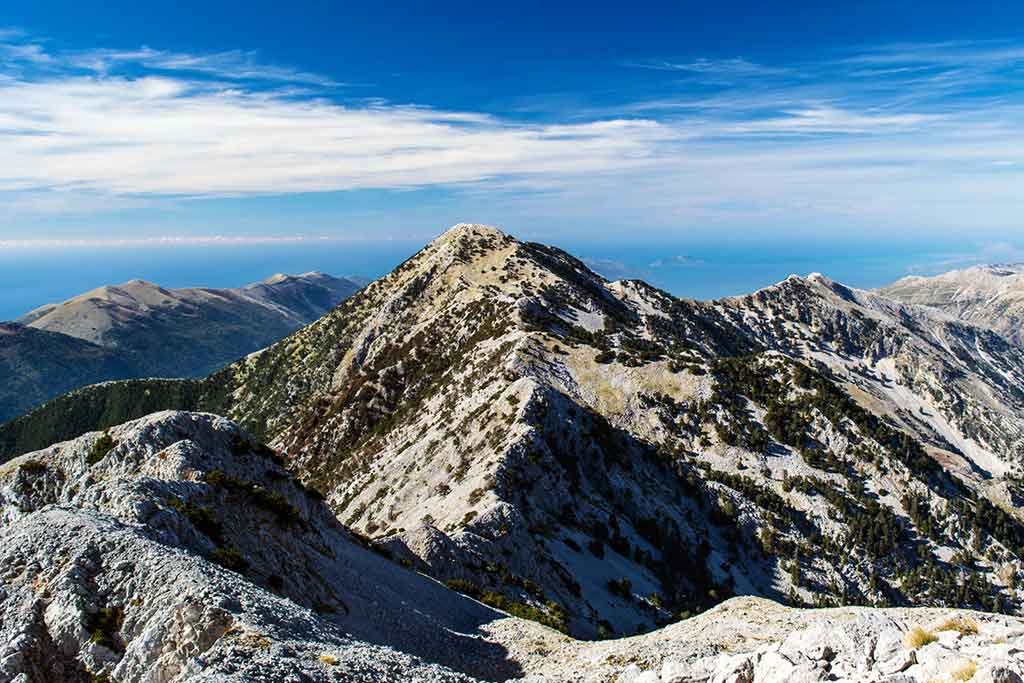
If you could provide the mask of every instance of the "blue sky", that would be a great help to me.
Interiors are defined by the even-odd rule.
[[[573,4],[393,3],[381,10],[364,3],[14,2],[0,11],[0,249],[69,249],[187,245],[274,245],[425,240],[456,221],[496,223],[523,237],[559,242],[760,244],[769,241],[933,241],[975,245],[980,253],[1018,254],[1024,211],[1024,71],[1024,7],[1018,3],[901,2],[827,3],[689,3]]]

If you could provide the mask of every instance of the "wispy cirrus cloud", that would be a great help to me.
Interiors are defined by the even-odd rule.
[[[574,109],[571,115],[517,119],[481,111],[447,109],[352,97],[343,82],[317,74],[268,63],[255,53],[231,50],[208,54],[184,54],[154,48],[59,51],[19,31],[0,32],[0,88],[0,218],[17,211],[53,212],[61,202],[90,212],[131,203],[337,191],[443,188],[457,194],[461,206],[509,215],[548,215],[631,224],[641,215],[646,224],[665,226],[720,223],[899,222],[936,225],[967,221],[1004,225],[1019,214],[1019,193],[1024,174],[1024,74],[1013,66],[1017,47],[1003,43],[874,47],[813,62],[768,65],[738,57],[651,60],[629,64],[651,71],[650,96]]]
[[[1024,46],[1003,40],[991,40],[987,41],[951,41],[924,43],[894,43],[877,46],[868,46],[851,55],[838,59],[836,63],[896,66],[905,69],[911,65],[926,66],[1001,65],[1019,66],[1024,62]]]
[[[724,59],[716,59],[700,58],[690,61],[678,61],[658,60],[623,62],[624,66],[651,70],[673,72],[680,72],[720,77],[753,76],[765,76],[786,74],[788,70],[781,67],[772,67],[752,62],[740,57]]]
[[[53,63],[54,59],[40,45],[32,43],[20,44],[4,44],[0,43],[0,57],[7,61],[16,63],[20,62],[38,65],[47,65]]]
[[[188,54],[142,47],[136,50],[95,49],[71,54],[65,57],[70,65],[101,74],[107,74],[125,66],[135,66],[149,70],[201,74],[231,81],[243,81],[250,80],[313,85],[331,88],[347,86],[325,76],[296,69],[261,62],[256,51],[233,50],[204,54]]]
[[[336,242],[341,240],[335,236],[325,236],[294,235],[288,236],[256,235],[245,236],[233,235],[166,235],[140,238],[80,238],[0,240],[0,249],[23,250],[120,248],[201,246],[220,247],[263,245],[283,245]]]
[[[369,100],[341,103],[322,90],[340,85],[329,78],[257,62],[253,54],[235,51],[193,56],[140,47],[134,51],[95,50],[45,54],[48,67],[28,74],[13,69],[0,84],[0,192],[53,192],[190,197],[328,191],[375,188],[397,189],[478,183],[522,174],[538,176],[634,168],[647,163],[657,145],[677,137],[677,132],[650,120],[617,118],[576,124],[517,125],[480,112],[446,110]],[[42,50],[37,42],[0,43],[9,50]]]

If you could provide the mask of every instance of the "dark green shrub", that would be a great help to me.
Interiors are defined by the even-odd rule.
[[[470,581],[462,579],[451,579],[445,582],[446,586],[452,590],[462,593],[471,597],[478,598],[482,593],[481,589],[475,584]]]
[[[93,444],[86,457],[87,464],[92,465],[103,459],[118,443],[105,431]]]
[[[32,460],[30,459],[20,464],[19,469],[28,474],[40,474],[44,473],[48,470],[48,466],[44,463],[38,460]]]
[[[195,528],[217,543],[222,542],[222,532],[219,524],[210,511],[206,508],[195,504],[190,501],[183,501],[179,499],[173,499],[168,502],[170,506],[189,520]]]
[[[231,546],[226,547],[218,548],[211,555],[211,560],[225,568],[238,573],[245,573],[250,565],[235,547]]]
[[[243,495],[253,504],[273,514],[283,523],[301,522],[299,511],[281,494],[250,483],[229,476],[220,470],[213,470],[206,477],[206,483],[210,485]]]
[[[119,607],[104,607],[89,617],[87,629],[90,633],[90,641],[110,649],[118,647],[117,636],[123,623],[123,610]]]
[[[631,581],[627,578],[623,578],[618,580],[609,580],[607,586],[610,593],[628,600],[632,598],[632,588]]]

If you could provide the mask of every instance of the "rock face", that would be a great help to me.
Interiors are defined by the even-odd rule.
[[[388,558],[338,524],[322,499],[289,476],[274,453],[223,418],[207,414],[164,412],[20,457],[0,467],[0,683],[115,683],[227,681],[410,681],[462,683],[520,680],[536,683],[706,683],[722,681],[952,681],[972,670],[977,681],[1018,681],[1024,668],[1024,622],[1017,618],[949,610],[846,608],[802,611],[757,598],[736,598],[698,616],[638,637],[596,642],[577,641],[532,621],[514,618],[472,600]]]
[[[0,422],[18,416],[28,409],[67,391],[100,381],[137,377],[198,377],[270,344],[326,313],[361,287],[351,281],[318,273],[307,273],[299,276],[277,275],[262,282],[236,289],[167,289],[138,279],[118,286],[106,286],[58,304],[44,306],[0,328],[0,366],[12,380],[0,388]]]
[[[1007,265],[986,265],[953,271],[933,277],[912,276],[903,279],[879,291],[884,295],[901,302],[937,308],[964,320],[995,330],[1015,344],[1024,345],[1024,264]]]
[[[1018,588],[1024,533],[1017,509],[1024,428],[1024,351],[991,332],[939,312],[844,287],[821,276],[795,277],[748,296],[709,302],[679,300],[637,281],[608,282],[559,249],[521,242],[487,226],[460,225],[322,318],[275,345],[183,388],[116,382],[89,390],[0,430],[0,442],[25,443],[22,434],[66,427],[61,414],[127,417],[135,400],[224,414],[281,451],[290,472],[324,494],[337,518],[398,558],[477,599],[583,637],[623,636],[654,629],[739,594],[759,595],[794,604],[934,605],[1017,610],[1023,597]]]

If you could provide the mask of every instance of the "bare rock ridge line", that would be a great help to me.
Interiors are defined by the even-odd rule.
[[[915,304],[938,308],[970,322],[996,330],[1017,345],[1024,343],[1024,264],[976,266],[931,277],[910,276],[879,291],[886,296],[908,304]]]
[[[13,418],[44,402],[70,390],[102,381],[141,377],[197,377],[266,346],[321,316],[361,287],[352,281],[313,272],[296,276],[276,275],[262,282],[235,289],[190,288],[168,289],[140,280],[102,287],[64,302],[40,307],[12,323],[5,323],[0,338],[0,367],[11,380],[0,389],[0,421]]]

